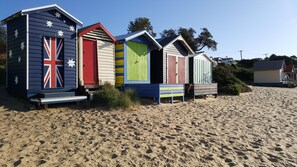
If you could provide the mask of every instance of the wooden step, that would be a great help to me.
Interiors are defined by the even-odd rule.
[[[51,98],[66,97],[70,97],[75,96],[75,92],[51,92],[49,93],[39,93],[38,97],[43,98]]]

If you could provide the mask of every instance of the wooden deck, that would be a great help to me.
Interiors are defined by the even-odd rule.
[[[157,103],[160,104],[161,102],[161,98],[170,98],[171,103],[173,103],[173,99],[176,97],[179,97],[182,102],[184,101],[184,85],[182,84],[125,84],[124,87],[126,89],[132,89],[136,90],[136,91],[140,97],[150,97],[155,98],[157,99]]]
[[[208,84],[187,84],[185,87],[185,93],[187,96],[191,96],[195,98],[195,96],[203,96],[205,97],[207,95],[215,95],[213,96],[217,97],[218,91],[217,83],[212,83]]]

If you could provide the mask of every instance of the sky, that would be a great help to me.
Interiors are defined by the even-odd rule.
[[[86,0],[82,1],[76,0],[27,0],[23,1],[17,0],[0,0],[0,20],[4,19],[12,14],[24,9],[52,4],[56,4],[84,23],[84,26],[100,22],[106,27],[109,32],[115,36],[127,33],[127,29],[129,22],[139,17],[145,17],[149,18],[154,29],[158,36],[165,29],[177,29],[180,27],[196,29],[196,38],[200,33],[202,28],[206,27],[211,32],[214,40],[218,42],[217,51],[203,49],[209,56],[216,57],[231,57],[237,60],[240,60],[240,50],[242,50],[243,59],[260,58],[265,58],[265,54],[269,55],[273,54],[290,56],[297,55],[297,0],[211,0],[129,0],[125,1],[117,0]]]

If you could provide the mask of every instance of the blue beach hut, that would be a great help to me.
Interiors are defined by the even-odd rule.
[[[28,98],[33,102],[37,102],[40,104],[46,104],[67,102],[85,100],[86,96],[75,96],[75,92],[78,84],[77,79],[77,33],[76,29],[77,25],[82,26],[82,22],[55,4],[51,5],[27,9],[22,10],[12,15],[1,21],[1,24],[7,24],[7,73],[6,86],[9,94],[19,97]]]

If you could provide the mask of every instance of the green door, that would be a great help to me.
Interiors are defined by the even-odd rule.
[[[148,49],[147,45],[130,41],[128,41],[127,44],[127,80],[134,81],[144,81],[148,80]]]

